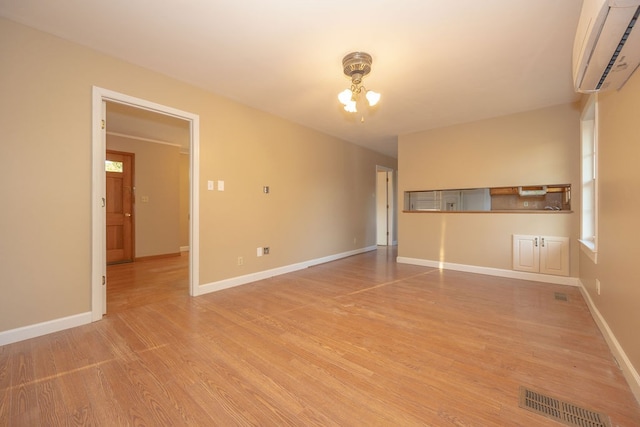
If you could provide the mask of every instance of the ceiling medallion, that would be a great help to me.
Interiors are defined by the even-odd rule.
[[[362,79],[371,72],[372,58],[368,53],[360,52],[352,52],[345,56],[342,61],[343,69],[344,74],[351,79],[351,87],[341,92],[338,96],[339,101],[344,105],[344,110],[351,113],[357,113],[357,103],[360,94],[364,92],[366,98],[368,102],[369,106],[373,107],[379,102],[381,95],[371,90],[367,90],[362,84]],[[363,116],[360,121],[364,121]]]

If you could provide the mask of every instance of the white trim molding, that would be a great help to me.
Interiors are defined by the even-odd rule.
[[[584,286],[580,281],[580,289],[594,320],[598,326],[622,372],[629,385],[632,392],[640,404],[640,376],[627,356],[625,352],[612,331],[609,327],[606,321],[597,308],[590,295]]]
[[[597,253],[595,245],[595,243],[591,241],[587,241],[579,238],[578,242],[580,243],[580,247],[583,253],[585,253],[591,260],[594,264],[597,264]]]
[[[300,270],[317,265],[359,254],[376,250],[377,245],[367,247],[337,254],[311,260],[267,270],[257,272],[245,275],[222,280],[202,285],[199,288],[198,295],[201,295],[229,288],[246,284],[284,274]]]
[[[328,256],[299,263],[228,279],[199,286],[198,295],[200,295],[224,289],[249,283],[325,263],[358,254],[376,250],[378,246],[370,246],[364,248]],[[0,332],[0,346],[13,343],[88,324],[92,322],[92,312],[87,312],[45,322],[18,328],[11,330]]]
[[[589,294],[579,278],[532,273],[452,263],[404,257],[398,257],[396,262],[436,268],[443,270],[451,270],[511,278],[563,285],[575,286],[579,288],[592,315],[621,370],[636,400],[640,403],[640,375],[634,367],[605,320],[595,305]]]
[[[104,163],[106,148],[106,143],[103,137],[107,130],[102,127],[101,123],[106,114],[105,102],[113,102],[189,121],[190,138],[190,210],[189,249],[191,253],[189,260],[189,292],[191,296],[196,296],[198,291],[199,269],[199,163],[199,115],[96,86],[92,87],[92,194],[91,199],[92,215],[91,296],[92,317],[93,321],[101,320],[106,308],[106,289],[103,284],[106,278],[105,231],[105,192]],[[161,141],[151,141],[158,143],[165,143]]]
[[[92,319],[92,312],[87,312],[48,321],[1,332],[0,333],[0,346],[9,344],[37,337],[56,332],[91,323]]]
[[[407,264],[417,265],[436,268],[443,270],[450,270],[467,272],[509,278],[541,282],[555,284],[573,286],[579,286],[579,279],[575,277],[556,276],[552,275],[533,273],[479,266],[460,264],[445,262],[421,259],[405,257],[397,257],[397,262]]]

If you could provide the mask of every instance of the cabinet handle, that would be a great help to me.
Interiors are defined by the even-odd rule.
[[[534,246],[537,247],[538,247],[538,240],[537,236],[534,240]]]
[[[541,246],[544,247],[545,245],[545,241],[543,236],[541,239]]]

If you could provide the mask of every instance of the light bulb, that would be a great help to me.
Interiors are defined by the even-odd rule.
[[[372,91],[367,91],[366,96],[370,106],[375,106],[379,101],[381,96],[379,93]]]
[[[339,101],[346,106],[352,101],[352,97],[353,95],[351,90],[349,89],[345,89],[345,90],[339,93],[338,96]]]
[[[357,112],[356,106],[356,102],[352,100],[349,100],[345,105],[344,109],[348,112],[353,113]]]

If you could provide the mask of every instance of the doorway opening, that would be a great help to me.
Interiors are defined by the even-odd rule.
[[[376,244],[379,246],[390,246],[395,244],[395,213],[396,209],[395,196],[395,182],[393,169],[381,166],[376,166]]]
[[[198,295],[199,247],[199,217],[198,213],[199,199],[197,188],[199,173],[199,116],[194,114],[94,86],[93,91],[93,106],[92,123],[93,127],[92,144],[92,165],[93,169],[92,196],[92,298],[92,321],[100,320],[107,310],[107,244],[106,227],[107,223],[106,200],[107,195],[105,167],[107,147],[106,139],[107,129],[107,104],[126,106],[135,109],[186,121],[188,132],[188,250],[188,283],[189,295],[194,296]]]

